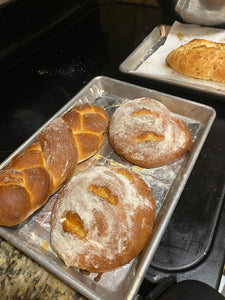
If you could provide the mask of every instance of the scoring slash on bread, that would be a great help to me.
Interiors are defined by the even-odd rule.
[[[143,249],[152,231],[155,215],[155,201],[150,189],[141,176],[137,173],[124,167],[95,166],[88,169],[71,178],[67,184],[63,186],[59,193],[54,205],[51,217],[51,246],[67,266],[71,266],[87,271],[100,273],[104,272],[111,271],[128,263]]]
[[[179,73],[190,77],[218,82],[225,83],[225,43],[220,43],[214,42],[203,39],[194,39],[169,53],[166,60],[169,66],[174,70]]]
[[[4,169],[0,171],[0,225],[11,226],[17,225],[29,217],[35,211],[44,205],[51,195],[57,191],[70,177],[78,163],[87,159],[96,153],[99,149],[103,140],[103,134],[106,130],[108,125],[109,117],[106,111],[99,107],[87,103],[75,107],[60,118],[56,118],[42,130],[38,136],[37,141],[26,148],[19,154],[13,158],[9,164]]]
[[[121,105],[114,113],[110,121],[109,130],[109,140],[115,152],[129,161],[138,166],[146,168],[158,167],[164,165],[177,159],[184,155],[191,148],[191,134],[188,127],[184,121],[177,117],[160,102],[149,98],[145,97],[133,100]]]

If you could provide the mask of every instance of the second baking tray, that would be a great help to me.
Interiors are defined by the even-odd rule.
[[[147,169],[137,167],[120,159],[111,148],[106,135],[104,142],[98,154],[77,166],[74,176],[79,172],[95,164],[112,165],[125,165],[140,173],[149,185],[152,191],[156,201],[157,213],[153,231],[143,251],[128,264],[114,271],[103,274],[99,282],[95,281],[96,274],[85,275],[75,268],[68,268],[59,257],[55,254],[50,245],[50,222],[51,210],[57,195],[57,193],[51,197],[45,206],[20,225],[14,228],[0,227],[0,235],[22,251],[89,299],[115,299],[119,300],[134,299],[140,286],[163,234],[171,217],[182,192],[207,136],[215,118],[215,111],[211,107],[127,83],[106,77],[96,77],[88,84],[56,114],[46,123],[65,113],[77,104],[88,102],[103,107],[111,116],[118,106],[126,101],[142,97],[149,97],[161,102],[186,122],[190,129],[192,136],[192,147],[190,152],[177,161],[159,168]],[[0,165],[1,170],[9,162],[11,158],[21,151],[31,143],[35,141],[38,134],[45,124],[7,159]]]
[[[126,74],[143,78],[155,80],[176,86],[188,88],[192,90],[204,92],[213,95],[219,95],[224,97],[225,91],[225,83],[213,82],[213,86],[206,85],[207,81],[205,80],[197,80],[194,84],[192,79],[190,79],[186,76],[179,74],[179,76],[168,76],[157,74],[151,74],[151,67],[148,73],[141,73],[138,69],[150,56],[164,44],[171,28],[171,26],[167,25],[159,25],[153,29],[153,30],[124,61],[120,64],[119,68],[121,72]],[[161,59],[166,61],[166,56]],[[204,84],[201,83],[204,82]]]

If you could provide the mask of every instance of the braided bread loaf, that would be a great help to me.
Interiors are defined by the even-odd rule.
[[[18,224],[26,219],[35,211],[44,205],[51,195],[59,189],[72,174],[77,164],[78,163],[85,160],[95,154],[99,149],[103,140],[103,135],[108,125],[109,117],[106,111],[99,107],[88,104],[84,104],[75,107],[60,118],[57,118],[48,124],[40,133],[37,138],[37,141],[26,148],[11,160],[11,161],[4,169],[0,171],[0,225],[9,226],[13,226]]]

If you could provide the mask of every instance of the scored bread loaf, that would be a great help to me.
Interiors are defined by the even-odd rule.
[[[194,39],[169,53],[167,57],[167,62],[170,67],[177,72],[190,77],[219,82],[225,83],[225,43],[220,43],[214,42],[203,39]]]
[[[159,167],[174,161],[182,157],[191,147],[191,133],[187,125],[184,121],[174,114],[162,103],[156,100],[146,97],[131,100],[119,106],[111,117],[108,134],[110,143],[114,151],[119,155],[135,165],[146,168],[150,168]]]
[[[54,205],[51,216],[51,245],[53,249],[64,262],[68,266],[74,267],[91,272],[96,272],[100,273],[104,272],[111,271],[128,263],[143,249],[152,231],[155,215],[155,202],[154,197],[149,187],[140,174],[130,169],[124,167],[104,166],[94,166],[72,177],[63,187],[60,191]]]
[[[58,190],[72,174],[77,164],[78,163],[85,160],[95,154],[99,149],[103,140],[103,135],[108,125],[109,117],[106,111],[99,107],[87,103],[75,107],[71,110],[61,117],[54,120],[41,130],[37,138],[37,141],[26,148],[12,159],[10,163],[0,172],[0,225],[11,226],[17,225],[26,219],[35,211],[44,205],[50,196]]]

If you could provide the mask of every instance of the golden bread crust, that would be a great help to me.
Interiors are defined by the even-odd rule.
[[[225,44],[221,43],[212,42],[207,40],[201,39],[194,39],[169,53],[167,57],[167,62],[170,67],[177,72],[190,77],[224,83],[225,81]]]
[[[109,118],[107,113],[101,108],[88,104],[84,104],[72,108],[76,115],[74,118],[73,112],[68,112],[61,118],[57,118],[51,122],[42,130],[38,136],[37,141],[26,148],[12,159],[5,169],[0,171],[0,203],[1,207],[0,216],[0,225],[11,226],[17,225],[28,217],[36,210],[43,206],[51,195],[57,191],[71,176],[76,166],[79,162],[88,158],[97,152],[101,145],[103,138],[103,134],[106,130]],[[95,119],[95,123],[92,128],[90,123]]]
[[[109,117],[106,111],[99,107],[91,105],[87,103],[86,104],[75,107],[69,112],[63,116],[63,120],[69,125],[72,130],[76,144],[78,148],[78,162],[82,162],[96,153],[100,147],[102,143],[103,139],[103,134],[106,130],[109,121]]]
[[[52,194],[71,176],[78,161],[78,152],[71,128],[64,122],[62,118],[57,118],[42,130],[38,137],[38,140],[42,150],[43,156],[45,163],[45,167],[48,171],[51,177],[51,183],[50,194]]]

